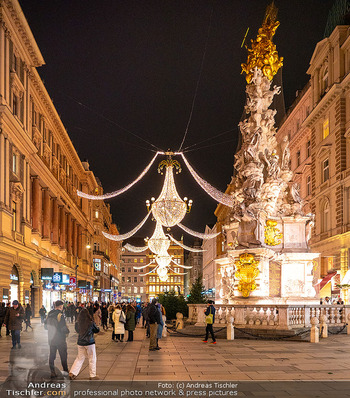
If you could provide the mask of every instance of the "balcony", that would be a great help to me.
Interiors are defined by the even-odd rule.
[[[110,261],[110,257],[104,252],[99,250],[93,250],[93,254],[96,255],[102,256],[103,257],[107,260]]]

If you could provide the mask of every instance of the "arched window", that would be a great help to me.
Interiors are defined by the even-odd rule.
[[[324,94],[328,87],[328,66],[326,66],[323,71],[322,80],[321,85],[322,83],[322,94]]]
[[[321,211],[321,218],[322,216],[321,225],[321,232],[327,232],[330,228],[330,209],[329,200],[327,199],[325,199],[322,206]]]

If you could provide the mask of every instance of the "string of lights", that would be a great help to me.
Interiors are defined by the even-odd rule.
[[[180,226],[179,227],[189,234],[198,238],[207,240],[208,239],[212,239],[219,235],[221,232],[216,233],[208,234],[197,232],[192,230],[180,223],[176,225]]]
[[[234,206],[233,205],[233,199],[231,196],[224,193],[218,190],[212,186],[198,175],[189,163],[183,153],[181,153],[181,155],[184,161],[192,176],[205,192],[215,200],[218,202],[230,207]]]
[[[108,239],[115,241],[120,241],[125,240],[132,236],[133,235],[144,225],[148,218],[151,213],[149,212],[143,220],[132,230],[125,234],[121,235],[115,235],[109,234],[103,231],[102,232],[103,235]]]
[[[123,246],[126,250],[127,250],[131,252],[138,253],[144,252],[144,251],[148,249],[148,246],[138,247],[132,245],[128,243]]]
[[[180,267],[186,269],[190,269],[193,267],[191,266],[187,266],[176,263],[173,259],[170,261],[178,267]]]
[[[134,269],[142,269],[146,268],[150,266],[155,262],[153,258],[153,260],[151,262],[146,265],[142,266],[133,266]]]
[[[169,234],[166,235],[176,244],[184,249],[188,251],[197,253],[200,252],[204,252],[205,250],[200,249],[196,249],[188,246],[178,241]]]
[[[103,200],[111,198],[119,195],[125,192],[129,189],[144,177],[144,176],[149,170],[154,162],[156,158],[159,154],[163,154],[163,152],[157,152],[151,161],[137,178],[132,182],[126,186],[120,189],[110,193],[108,193],[101,195],[92,195],[82,192],[78,190],[77,195],[84,198],[94,200]]]

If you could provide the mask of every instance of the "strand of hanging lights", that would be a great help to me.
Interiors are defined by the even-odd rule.
[[[195,237],[206,240],[211,239],[212,239],[218,236],[221,232],[215,233],[205,234],[207,233],[202,233],[194,231],[180,223],[176,225],[180,226],[179,227],[189,234]]]
[[[144,251],[148,249],[148,245],[141,247],[134,246],[128,243],[123,246],[126,250],[127,250],[131,252],[138,253],[144,252]]]
[[[190,247],[175,239],[172,235],[168,234],[167,235],[170,239],[172,241],[177,245],[188,251],[196,253],[203,252],[206,250],[200,249],[198,249]]]
[[[132,230],[125,234],[121,235],[115,235],[109,234],[103,231],[102,232],[103,235],[107,238],[114,241],[120,241],[125,240],[132,236],[133,235],[144,225],[148,218],[150,214],[149,212],[144,219]]]
[[[159,154],[164,154],[164,152],[157,152],[151,161],[142,172],[136,179],[126,186],[118,190],[108,193],[101,195],[94,195],[88,194],[78,190],[77,195],[84,198],[92,200],[103,200],[115,197],[125,192],[129,189],[144,177],[144,176],[149,170],[153,164]]]

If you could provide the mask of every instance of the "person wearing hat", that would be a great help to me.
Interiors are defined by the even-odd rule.
[[[57,377],[55,370],[54,361],[55,361],[57,350],[59,353],[63,370],[62,374],[68,377],[67,351],[67,345],[66,340],[69,330],[66,324],[65,319],[63,313],[63,302],[59,300],[55,302],[55,309],[50,311],[45,322],[45,327],[48,331],[48,341],[50,349],[49,360],[49,364],[51,373],[51,377]]]
[[[13,307],[10,308],[7,313],[4,322],[5,324],[11,332],[12,340],[12,349],[16,348],[16,344],[20,350],[21,346],[20,341],[20,333],[22,329],[22,322],[24,318],[24,310],[17,300],[13,300]]]

